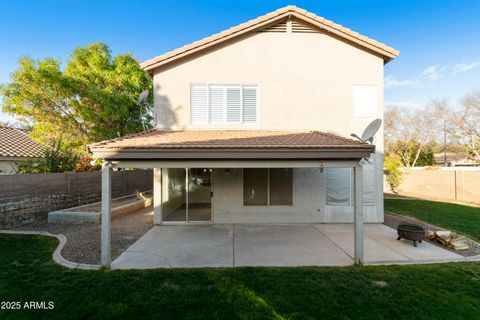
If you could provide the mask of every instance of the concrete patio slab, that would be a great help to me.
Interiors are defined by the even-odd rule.
[[[414,247],[412,241],[404,240],[406,239],[397,240],[397,233],[395,229],[380,224],[378,225],[366,225],[365,227],[366,235],[371,238],[382,243],[391,249],[405,256],[410,260],[417,261],[431,261],[460,260],[464,260],[464,257],[460,255],[428,242],[427,241],[417,244],[417,247]],[[389,259],[382,259],[385,261]]]
[[[353,264],[353,224],[306,224],[282,225],[212,224],[214,225],[155,226],[117,258],[112,264],[112,269],[138,269],[161,268],[197,267],[273,266],[305,266],[309,265],[328,266],[343,266]],[[467,260],[459,255],[427,242],[423,242],[415,248],[409,240],[396,241],[396,230],[381,224],[365,225],[365,264],[428,263]]]
[[[340,225],[315,225],[315,227],[333,242],[348,254],[349,257],[353,258],[354,254],[354,244],[353,225],[348,225],[344,224]],[[386,246],[382,243],[375,240],[368,235],[369,231],[365,227],[364,248],[365,261],[379,261],[386,260],[390,261],[392,260],[399,261],[408,259],[408,257],[404,256],[398,252]]]
[[[371,263],[392,262],[422,262],[426,261],[431,262],[442,262],[446,260],[460,260],[464,259],[462,256],[425,241],[419,243],[414,247],[412,241],[408,241],[403,239],[397,240],[397,235],[396,230],[382,224],[365,224],[365,262]],[[353,257],[353,226],[348,224],[336,225],[324,225],[314,225],[318,229],[345,251],[348,255]]]
[[[202,267],[223,267],[232,266],[233,256],[233,225],[189,225],[187,226],[155,226],[121,255],[112,263],[112,269],[133,269],[165,268]]]
[[[266,225],[235,225],[235,239],[234,244],[235,262],[235,266],[288,266],[327,265],[343,266],[352,264],[352,260],[346,253],[341,250],[325,236],[311,225],[280,225],[276,226]]]

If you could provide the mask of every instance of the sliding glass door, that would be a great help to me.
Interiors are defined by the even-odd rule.
[[[212,170],[204,168],[193,168],[189,169],[163,169],[162,186],[162,194],[163,200],[162,209],[164,222],[205,222],[212,221],[212,209],[211,200],[212,186],[211,182],[212,178]]]

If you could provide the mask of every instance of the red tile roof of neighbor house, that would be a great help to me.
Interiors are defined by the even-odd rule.
[[[293,17],[303,21],[333,35],[360,46],[370,51],[381,55],[386,63],[392,60],[399,55],[399,51],[382,43],[353,31],[343,26],[295,6],[288,6],[272,12],[213,35],[158,56],[152,59],[146,61],[141,64],[142,68],[151,72],[156,68],[176,60],[187,56],[236,37],[269,26],[286,18]]]
[[[152,150],[166,151],[174,149],[216,150],[235,149],[258,149],[262,150],[269,149],[357,149],[374,151],[374,146],[372,145],[341,137],[333,134],[314,131],[259,131],[251,130],[247,131],[235,130],[227,130],[221,131],[215,130],[196,130],[174,131],[152,130],[137,134],[92,144],[88,147],[93,153],[104,150],[148,149]]]
[[[33,141],[28,134],[28,131],[22,129],[7,127],[0,127],[0,157],[20,157],[31,158],[42,157],[43,153],[43,147],[39,144]]]

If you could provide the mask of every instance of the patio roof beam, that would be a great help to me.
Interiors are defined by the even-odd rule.
[[[356,160],[332,160],[324,161],[312,160],[308,161],[302,160],[222,160],[189,160],[167,161],[160,160],[154,161],[142,161],[127,160],[123,161],[112,161],[112,166],[116,168],[303,168],[334,167],[351,167],[359,162]]]

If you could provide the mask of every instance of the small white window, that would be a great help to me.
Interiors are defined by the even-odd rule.
[[[378,101],[378,94],[376,86],[368,85],[354,85],[353,88],[353,117],[375,117],[377,109]]]
[[[352,168],[326,168],[326,191],[327,205],[334,206],[351,206],[352,184]]]
[[[219,85],[214,84],[210,85],[191,85],[191,120],[192,124],[206,124],[210,123],[215,124],[235,124],[246,123],[248,124],[257,122],[257,111],[258,91],[256,86],[226,85]]]

